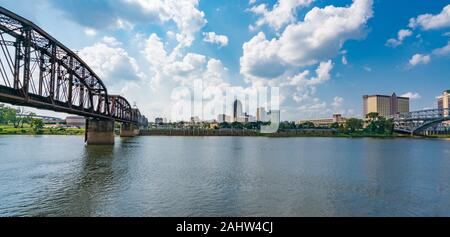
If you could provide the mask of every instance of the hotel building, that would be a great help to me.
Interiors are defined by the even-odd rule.
[[[438,97],[437,96],[438,109],[449,109],[450,107],[450,90],[445,90],[442,95]],[[449,115],[449,111],[444,111],[444,115],[448,116]]]
[[[379,116],[388,117],[396,114],[409,112],[409,98],[405,97],[398,97],[394,92],[391,96],[383,95],[367,95],[363,96],[363,116],[366,117],[370,113],[378,113]]]

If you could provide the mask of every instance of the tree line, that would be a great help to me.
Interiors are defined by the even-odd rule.
[[[15,128],[23,128],[25,124],[27,124],[35,130],[38,131],[42,129],[43,129],[44,125],[43,120],[34,118],[37,115],[34,113],[25,113],[24,109],[20,107],[18,108],[14,108],[6,106],[2,104],[0,104],[0,124],[3,125],[11,125]]]
[[[300,124],[290,121],[285,121],[280,123],[279,130],[310,129],[332,129],[339,133],[346,134],[355,134],[355,133],[371,135],[392,135],[394,130],[394,124],[392,119],[387,119],[381,116],[377,113],[369,113],[366,120],[355,118],[351,118],[347,119],[345,123],[333,123],[328,126],[317,126],[312,122],[308,121]],[[241,123],[237,122],[229,123],[225,122],[219,124],[218,129],[260,129],[264,125],[270,125],[270,122],[259,122]]]

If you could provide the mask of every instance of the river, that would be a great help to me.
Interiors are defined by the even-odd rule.
[[[450,141],[434,139],[392,139],[302,138],[226,137],[139,137],[127,139],[116,138],[116,146],[86,147],[82,136],[0,136],[0,216],[225,216],[450,216]]]

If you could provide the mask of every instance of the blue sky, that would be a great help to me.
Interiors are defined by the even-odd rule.
[[[68,47],[76,51],[103,78],[111,93],[122,94],[138,105],[146,116],[153,118],[158,116],[171,117],[170,107],[182,94],[173,92],[174,88],[190,85],[196,79],[203,80],[205,94],[222,93],[229,87],[237,87],[237,91],[244,92],[259,86],[280,86],[282,119],[291,120],[320,117],[327,117],[336,112],[349,116],[361,116],[363,94],[396,94],[411,96],[411,110],[436,107],[436,98],[444,89],[450,89],[450,1],[396,0],[344,0],[340,1],[312,0],[244,0],[236,1],[216,0],[212,1],[114,0],[2,0],[1,5],[34,22]],[[212,100],[224,100],[219,96]]]

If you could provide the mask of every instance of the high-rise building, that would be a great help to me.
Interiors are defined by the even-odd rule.
[[[363,95],[363,116],[366,117],[370,113],[378,113],[379,116],[388,117],[396,114],[409,112],[409,98],[405,97],[399,97],[394,92],[392,96],[382,95]]]
[[[450,109],[450,90],[445,90],[442,94],[441,96],[437,97],[438,109]],[[444,111],[444,115],[448,116],[449,115],[449,111],[447,110],[448,111]]]
[[[219,114],[218,117],[217,121],[218,123],[222,123],[226,122],[228,123],[232,122],[231,119],[231,117],[225,114]]]
[[[243,112],[242,105],[242,104],[239,100],[235,100],[233,104],[233,121],[238,121],[239,119],[239,117],[241,117]]]
[[[445,90],[442,95],[438,97],[437,96],[438,104],[438,108],[441,109],[449,109],[450,107],[450,90]]]
[[[267,117],[267,113],[264,107],[259,107],[258,109],[257,107],[256,119],[257,121],[261,121],[264,122],[268,120]]]

